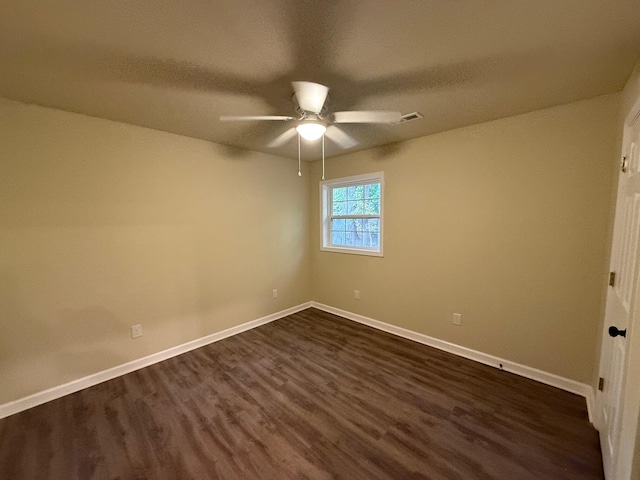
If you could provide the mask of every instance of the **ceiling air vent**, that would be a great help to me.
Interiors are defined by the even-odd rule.
[[[413,112],[401,116],[400,124],[411,121],[423,118],[422,114],[418,112]]]

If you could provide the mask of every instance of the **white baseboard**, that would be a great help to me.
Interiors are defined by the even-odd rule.
[[[311,307],[311,301],[276,313],[265,316],[242,324],[168,349],[85,377],[45,390],[36,393],[23,398],[0,405],[0,419],[64,396],[109,380],[201,347],[257,327]]]
[[[596,401],[595,390],[592,386],[586,385],[587,391],[585,396],[587,407],[588,412],[589,420],[598,431],[600,428],[595,415],[596,411]]]
[[[593,388],[589,385],[517,363],[441,340],[364,316],[316,302],[311,302],[312,307],[322,310],[365,325],[423,344],[490,366],[497,368],[585,397],[590,422],[593,423],[593,414],[595,405]]]
[[[569,379],[451,343],[354,313],[319,303],[311,301],[186,343],[55,387],[0,405],[0,419],[81,390],[148,366],[257,327],[309,308],[313,307],[374,328],[472,360],[522,376],[585,397],[590,421],[594,424],[595,393],[591,386]]]

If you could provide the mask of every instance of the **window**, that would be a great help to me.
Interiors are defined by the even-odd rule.
[[[382,256],[383,212],[383,172],[374,173],[325,181],[320,183],[321,205],[321,250],[348,253]]]

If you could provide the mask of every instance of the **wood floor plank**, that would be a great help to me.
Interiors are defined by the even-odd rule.
[[[588,421],[584,398],[309,308],[291,316],[0,420],[0,479],[258,479],[291,480],[365,479],[454,480],[544,479],[591,480],[603,478],[598,435]]]

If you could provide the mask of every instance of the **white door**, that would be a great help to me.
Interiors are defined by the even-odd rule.
[[[599,393],[598,402],[600,418],[600,435],[605,475],[608,480],[615,480],[619,461],[620,439],[624,386],[628,340],[626,334],[630,326],[634,309],[638,307],[636,283],[638,279],[639,263],[638,243],[640,231],[640,111],[634,110],[636,114],[628,120],[625,126],[623,145],[623,161],[620,169],[611,264],[611,271],[615,273],[614,286],[610,287],[607,297],[605,323],[603,335],[600,375],[603,379],[603,390]]]

